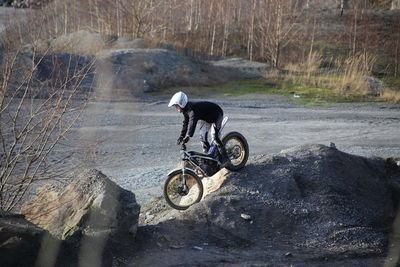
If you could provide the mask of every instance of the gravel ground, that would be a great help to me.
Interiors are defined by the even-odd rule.
[[[333,141],[341,151],[364,156],[395,157],[400,158],[400,106],[387,104],[343,104],[324,107],[307,107],[294,104],[292,99],[275,96],[253,96],[235,98],[220,98],[208,99],[219,103],[230,118],[225,131],[239,131],[247,138],[252,156],[264,154],[269,155],[294,146],[304,144],[323,144],[328,145]],[[175,143],[181,129],[182,115],[167,107],[168,99],[146,98],[133,98],[124,102],[93,102],[84,116],[81,125],[76,129],[80,141],[94,142],[96,140],[104,140],[96,148],[94,167],[100,170],[121,186],[135,193],[140,204],[151,198],[162,194],[161,188],[168,172],[173,169],[179,161],[179,148]],[[201,150],[196,135],[189,144],[190,150]]]

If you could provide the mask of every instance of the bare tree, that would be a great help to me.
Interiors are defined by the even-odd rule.
[[[266,50],[266,59],[270,61],[275,66],[279,66],[281,53],[282,49],[286,47],[294,36],[295,16],[296,12],[296,5],[293,5],[292,1],[268,0],[260,0],[263,6],[259,8],[260,12],[260,15],[257,20],[258,20],[259,41],[264,42],[263,46]]]
[[[68,155],[59,152],[60,157],[54,157],[62,142],[65,141],[74,124],[85,107],[86,101],[74,101],[81,87],[83,81],[91,70],[91,63],[79,68],[73,65],[71,58],[61,76],[58,69],[60,65],[54,64],[51,73],[52,78],[58,79],[45,83],[36,82],[37,69],[47,55],[33,55],[30,66],[23,66],[24,72],[21,71],[19,52],[3,53],[0,101],[0,188],[0,209],[8,211],[16,208],[24,198],[34,183],[48,179],[54,179],[63,175],[67,169],[60,168],[59,164]],[[15,80],[16,75],[19,79]]]
[[[253,52],[254,38],[255,20],[256,13],[257,1],[256,0],[252,0],[251,17],[249,33],[248,44],[248,52],[250,60],[253,60]]]
[[[145,36],[150,33],[152,19],[152,15],[156,6],[153,0],[136,0],[132,1],[120,1],[121,9],[122,17],[126,19],[126,25],[131,28],[131,32],[133,37],[141,38]]]

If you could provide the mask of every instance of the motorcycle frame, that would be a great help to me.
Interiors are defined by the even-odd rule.
[[[193,160],[197,159],[201,159],[210,160],[215,162],[219,165],[220,165],[220,161],[214,158],[209,156],[196,154],[197,155],[191,155],[190,152],[188,152],[184,150],[182,150],[182,158],[181,162],[182,166],[182,173],[184,178],[186,169],[189,169],[195,172],[196,173],[195,171],[196,170],[199,170],[203,176],[204,177],[208,177],[208,176],[205,171],[205,170],[202,169],[200,165],[199,165]],[[191,169],[186,167],[186,162],[190,162],[191,165],[195,167],[195,170],[194,170]]]
[[[219,160],[212,157],[210,157],[206,155],[197,154],[195,155],[191,155],[189,151],[187,153],[185,144],[182,144],[181,154],[182,174],[182,184],[186,185],[186,169],[190,170],[191,171],[196,174],[196,170],[199,170],[203,176],[204,177],[208,177],[207,173],[192,159],[197,159],[197,158],[209,160],[214,161],[220,166],[221,164]],[[221,124],[221,128],[219,132],[219,136],[223,135],[222,134],[222,131],[224,128],[228,120],[228,116],[225,116]],[[195,167],[195,170],[186,167],[186,161],[190,162],[191,165]],[[174,171],[173,169],[168,175]]]

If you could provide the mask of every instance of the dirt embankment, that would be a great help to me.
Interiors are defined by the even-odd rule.
[[[184,212],[173,210],[166,205],[163,199],[156,199],[142,206],[141,213],[141,225],[138,231],[138,249],[128,266],[142,265],[155,266],[165,261],[171,267],[179,264],[188,265],[216,265],[270,264],[277,266],[294,264],[298,266],[378,266],[383,263],[390,247],[398,241],[390,239],[393,222],[400,198],[400,168],[394,161],[377,158],[366,158],[345,153],[333,148],[320,145],[308,145],[286,150],[274,156],[261,156],[253,157],[247,167],[238,173],[230,173],[221,188]]]

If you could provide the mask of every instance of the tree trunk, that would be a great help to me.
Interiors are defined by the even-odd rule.
[[[216,30],[216,26],[214,23],[213,29],[211,42],[210,55],[214,55],[214,48],[215,36]]]
[[[398,76],[400,61],[399,63],[399,41],[400,37],[398,37],[396,41],[395,56],[395,65],[394,76],[398,77],[396,76]]]
[[[352,45],[352,52],[354,56],[356,54],[356,50],[357,34],[357,27],[358,21],[357,23],[358,13],[358,8],[355,8],[354,21],[354,29]]]
[[[66,0],[64,3],[64,32],[65,36],[67,34],[68,22],[68,5]]]
[[[253,59],[253,54],[254,36],[254,30],[255,16],[256,4],[257,4],[256,0],[253,0],[253,5],[252,12],[251,23],[249,33],[248,48],[249,58],[251,62]]]

